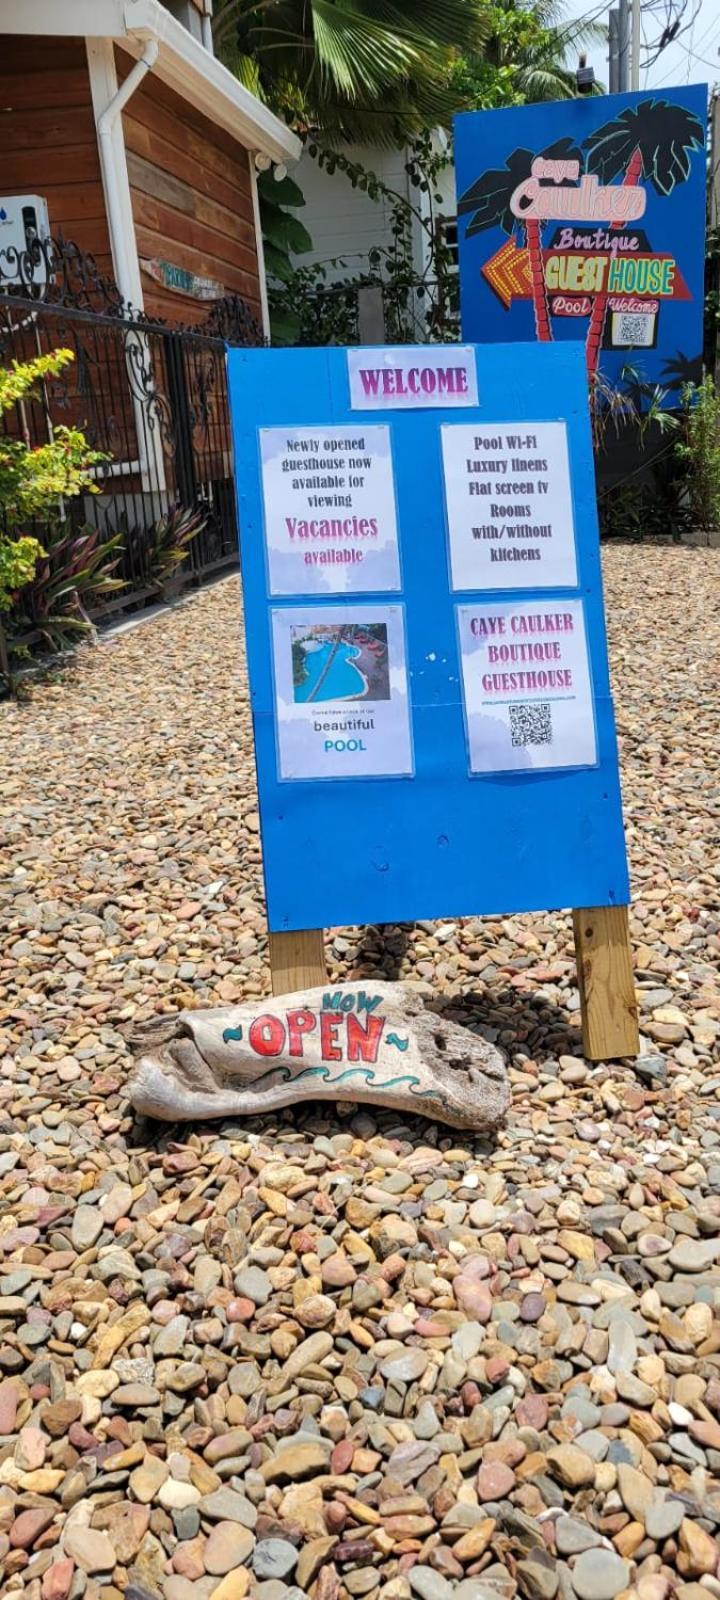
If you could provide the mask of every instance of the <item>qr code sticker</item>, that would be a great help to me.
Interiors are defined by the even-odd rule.
[[[513,747],[520,747],[550,745],[552,741],[552,716],[550,703],[542,703],[526,704],[509,705],[511,741]]]
[[[612,343],[618,346],[624,346],[647,347],[652,345],[654,329],[654,316],[644,313],[633,314],[627,313],[618,313],[613,315],[612,328]]]

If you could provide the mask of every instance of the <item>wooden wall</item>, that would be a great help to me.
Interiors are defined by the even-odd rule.
[[[0,147],[2,151],[0,194],[38,194],[48,199],[51,233],[60,233],[95,255],[103,272],[111,271],[111,258],[84,39],[80,38],[36,38],[5,35],[0,53]]]
[[[239,293],[260,321],[259,277],[247,150],[170,90],[155,74],[149,74],[122,114],[139,257],[158,258],[222,283],[226,293]],[[84,39],[3,36],[0,57],[0,147],[2,151],[1,194],[40,194],[48,199],[51,233],[61,233],[95,255],[102,272],[113,273]],[[202,322],[212,304],[165,289],[141,272],[146,311],[173,321]],[[119,81],[130,71],[132,59],[119,49],[116,54]]]
[[[223,284],[225,292],[240,294],[260,321],[259,279],[247,150],[181,99],[152,73],[146,78],[128,104],[123,120],[138,253],[141,258],[160,259]],[[200,321],[212,305],[164,288],[141,270],[146,312],[175,321]],[[130,67],[129,57],[117,51],[118,78],[123,79]]]

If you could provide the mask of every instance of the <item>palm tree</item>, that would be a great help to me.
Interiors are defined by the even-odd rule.
[[[578,93],[574,67],[570,63],[579,51],[602,44],[607,36],[607,27],[601,23],[581,18],[564,21],[565,0],[493,0],[489,14],[490,32],[481,52],[475,56],[462,58],[453,72],[453,83],[467,94],[475,108],[488,109],[501,105],[562,100],[576,97]],[[596,84],[594,93],[602,93],[602,85]]]
[[[499,227],[510,236],[519,221],[511,209],[511,198],[517,187],[529,178],[536,153],[520,146],[508,156],[505,168],[486,171],[458,199],[458,215],[473,213],[467,228],[467,238],[488,228]],[[526,238],[537,339],[547,343],[552,337],[542,254],[541,226],[539,220],[527,218],[523,223]],[[545,160],[582,162],[581,152],[567,136],[538,153]]]
[[[677,351],[675,357],[664,362],[661,374],[662,379],[669,390],[681,390],[687,386],[697,386],[701,383],[703,374],[703,360],[702,355],[687,357],[682,351]]]
[[[692,153],[705,148],[705,130],[699,118],[681,106],[658,99],[650,98],[624,110],[614,119],[600,128],[585,141],[587,171],[606,185],[621,175],[623,185],[634,186],[642,179],[650,183],[658,195],[671,195],[677,184],[686,181],[690,173]],[[607,311],[608,293],[603,291],[595,296],[586,342],[588,373],[592,378],[596,371]]]
[[[401,145],[428,127],[446,124],[463,103],[448,83],[457,52],[480,50],[487,33],[486,0],[217,0],[213,34],[217,54],[251,90],[297,126],[353,142]]]

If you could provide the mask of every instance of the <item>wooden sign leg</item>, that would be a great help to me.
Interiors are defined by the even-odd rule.
[[[581,1007],[583,1050],[588,1060],[609,1060],[638,1055],[639,1037],[628,921],[628,907],[622,906],[573,910],[573,921]]]
[[[273,996],[285,994],[320,986],[327,982],[327,973],[324,950],[324,937],[322,928],[269,934],[269,953]]]

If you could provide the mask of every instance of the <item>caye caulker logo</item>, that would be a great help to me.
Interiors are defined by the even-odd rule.
[[[457,214],[469,216],[466,237],[499,227],[509,239],[480,269],[506,311],[515,299],[532,299],[537,339],[552,341],[552,317],[587,317],[586,355],[589,375],[596,373],[600,348],[627,349],[656,345],[658,315],[663,302],[692,298],[674,253],[656,251],[641,224],[647,207],[647,186],[666,198],[690,175],[692,153],[705,149],[704,129],[697,115],[667,100],[651,98],[625,109],[579,144],[565,137],[539,152],[517,147],[507,158],[505,168],[484,171],[459,198]]]

